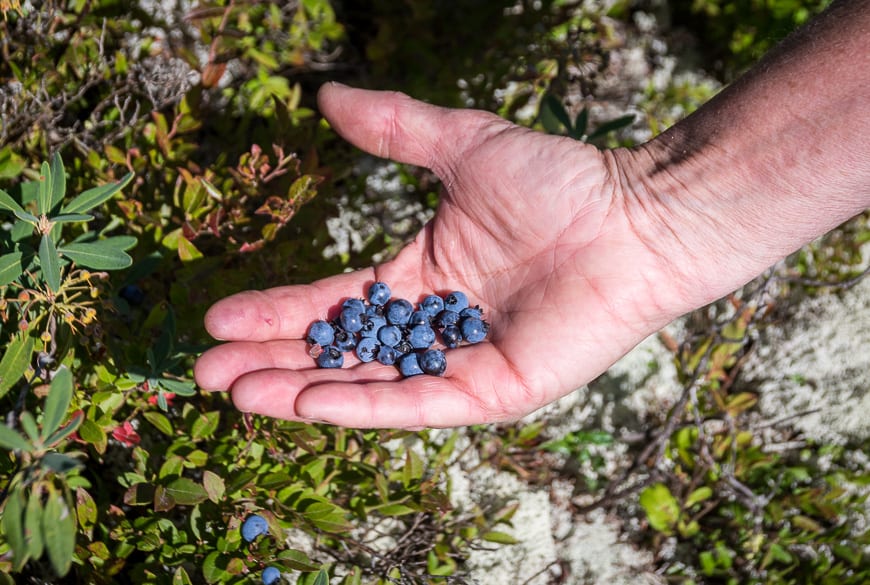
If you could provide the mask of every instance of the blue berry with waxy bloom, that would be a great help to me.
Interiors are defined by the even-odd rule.
[[[394,365],[397,359],[401,354],[393,347],[385,345],[381,345],[378,350],[376,358],[378,362],[384,365]]]
[[[360,332],[361,337],[372,337],[376,338],[380,329],[386,325],[386,320],[383,316],[377,315],[367,317]]]
[[[423,372],[430,375],[439,376],[443,375],[447,367],[446,357],[443,351],[438,349],[430,349],[419,355],[418,360],[419,365]]]
[[[349,333],[355,333],[359,331],[363,328],[364,311],[358,311],[356,307],[348,306],[341,311],[339,318],[339,322],[342,328]]]
[[[258,536],[269,533],[268,523],[265,518],[264,518],[258,514],[252,514],[246,518],[241,527],[241,534],[244,540],[248,542],[253,542]]]
[[[460,319],[459,313],[448,309],[445,309],[436,316],[434,323],[437,327],[444,328],[458,323]]]
[[[418,354],[414,353],[407,353],[398,358],[397,365],[401,374],[406,377],[423,374],[423,372],[418,361]]]
[[[263,585],[273,585],[278,582],[281,577],[280,571],[275,567],[270,566],[263,570],[261,578]]]
[[[402,333],[398,326],[392,325],[387,325],[379,329],[377,337],[382,344],[387,346],[394,347],[402,340]]]
[[[469,304],[466,294],[460,291],[453,291],[444,298],[444,304],[445,308],[454,311],[458,313],[469,306]]]
[[[333,343],[334,337],[334,330],[331,324],[324,320],[319,320],[312,323],[309,329],[306,341],[310,344],[316,344],[322,346],[327,346]]]
[[[477,343],[483,340],[486,336],[488,328],[485,322],[480,319],[473,317],[466,317],[460,323],[460,328],[463,339],[470,343]]]
[[[387,320],[390,324],[403,326],[407,324],[411,314],[413,311],[413,307],[410,302],[404,299],[393,299],[386,307],[386,316]]]
[[[355,348],[357,340],[355,335],[348,332],[340,328],[335,330],[335,336],[333,344],[339,351],[351,351]]]
[[[374,360],[378,352],[379,346],[378,341],[372,337],[363,337],[357,344],[355,351],[356,356],[363,362],[370,362]]]
[[[456,325],[449,325],[442,330],[441,333],[442,341],[446,347],[452,349],[458,347],[462,340],[461,329]]]
[[[388,285],[380,281],[372,284],[368,290],[368,300],[372,305],[379,306],[385,305],[390,299],[391,291]]]
[[[341,351],[334,346],[327,346],[316,358],[317,365],[322,368],[342,368],[344,361],[344,357]]]
[[[349,308],[355,309],[358,313],[365,313],[366,309],[366,305],[361,299],[355,298],[349,298],[343,302],[341,306],[342,310]]]
[[[482,320],[483,313],[482,309],[478,306],[473,307],[467,307],[460,311],[460,317],[464,318],[467,317],[474,317]]]
[[[419,309],[412,312],[407,325],[411,327],[419,325],[429,325],[430,321],[430,317],[428,313]]]
[[[425,349],[431,346],[435,341],[436,336],[434,330],[427,324],[413,326],[408,333],[407,340],[414,349]]]
[[[384,306],[379,306],[368,304],[370,305],[366,305],[365,312],[366,317],[369,318],[376,316],[380,316],[383,317],[384,313]]]
[[[427,313],[431,317],[437,316],[444,308],[444,301],[440,296],[434,295],[427,295],[419,304],[419,308]]]

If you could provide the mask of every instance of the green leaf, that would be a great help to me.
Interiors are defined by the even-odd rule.
[[[171,585],[192,585],[192,582],[188,574],[183,567],[178,567],[173,574]]]
[[[88,443],[93,444],[98,452],[103,453],[105,450],[107,443],[107,436],[102,427],[92,420],[87,417],[82,423],[79,432],[80,438]]]
[[[515,537],[507,533],[499,531],[490,531],[485,533],[482,537],[485,541],[508,545],[515,544],[519,542]]]
[[[35,442],[40,439],[40,436],[37,424],[32,414],[28,411],[21,412],[20,421],[21,425],[27,436],[31,442]]]
[[[19,213],[25,213],[25,210],[7,193],[4,190],[0,189],[0,208],[13,213],[17,215]]]
[[[200,414],[194,421],[191,428],[191,438],[196,441],[207,437],[213,434],[218,427],[220,414],[219,411],[211,411],[211,412]]]
[[[174,433],[171,422],[169,420],[165,415],[155,411],[145,412],[143,416],[158,430],[165,435],[172,437]]]
[[[321,569],[318,573],[312,585],[329,585],[329,576],[325,570]]]
[[[679,519],[680,511],[679,505],[665,484],[655,484],[648,487],[641,492],[639,499],[641,506],[645,509],[649,522],[653,529],[666,534],[671,534],[673,528]]]
[[[19,450],[27,452],[33,451],[33,447],[31,443],[25,439],[22,435],[4,424],[0,421],[0,447],[9,450]]]
[[[581,139],[586,132],[588,125],[588,121],[589,111],[587,107],[584,107],[578,115],[572,132],[572,137],[576,139]]]
[[[1,520],[5,539],[13,553],[13,569],[19,571],[26,563],[29,557],[24,525],[25,499],[21,489],[16,487],[7,496]]]
[[[159,385],[166,390],[174,393],[179,396],[192,396],[196,394],[196,387],[193,382],[183,381],[165,378],[160,378],[158,381]]]
[[[41,494],[39,490],[33,489],[29,496],[25,513],[24,530],[24,535],[30,557],[34,559],[38,559],[42,556],[44,549],[44,544],[42,528],[42,520],[43,510],[41,500]]]
[[[542,124],[547,133],[553,134],[557,134],[561,133],[562,128],[571,129],[572,125],[570,118],[560,99],[553,94],[547,93],[542,100],[539,113]]]
[[[216,504],[222,499],[225,493],[225,485],[224,481],[220,476],[213,472],[206,469],[203,474],[203,485],[209,499]]]
[[[182,477],[175,480],[169,484],[166,488],[167,493],[180,505],[194,505],[200,503],[208,498],[208,494],[202,485],[190,479]]]
[[[37,194],[37,210],[40,215],[49,215],[51,210],[51,191],[52,175],[51,168],[48,162],[42,162],[39,183],[39,188]]]
[[[57,492],[54,488],[50,488],[42,519],[43,538],[49,559],[55,572],[59,576],[64,576],[69,571],[75,547],[76,525],[76,516],[66,500],[61,493]]]
[[[59,252],[80,266],[100,270],[117,270],[129,267],[132,263],[132,258],[113,242],[114,238],[82,243],[71,243],[64,245]]]
[[[0,397],[4,396],[21,378],[25,373],[30,363],[31,356],[33,351],[34,339],[25,333],[19,333],[8,345],[0,361]]]
[[[712,489],[708,486],[701,486],[692,492],[688,497],[685,503],[685,507],[688,508],[698,503],[709,499],[713,494]]]
[[[62,214],[52,217],[51,220],[54,223],[63,223],[79,221],[89,221],[95,218],[94,216],[89,214]]]
[[[23,272],[23,268],[22,263],[23,253],[17,250],[5,253],[0,257],[0,286],[6,285],[12,282],[21,276]]]
[[[79,410],[73,415],[68,423],[47,437],[43,443],[47,446],[52,446],[62,441],[76,431],[85,419],[84,411]]]
[[[633,122],[635,118],[634,114],[629,114],[603,123],[593,132],[587,137],[587,141],[590,141],[596,138],[606,135],[606,134],[629,125]]]
[[[43,468],[51,470],[57,473],[67,473],[75,469],[82,467],[82,462],[77,459],[61,453],[51,452],[46,454],[41,458],[40,462]]]
[[[133,177],[133,173],[128,173],[118,182],[104,185],[87,190],[74,198],[66,205],[62,207],[62,213],[81,213],[86,212],[100,205],[108,200],[130,182]]]
[[[281,552],[277,556],[277,560],[281,561],[287,568],[304,572],[311,572],[319,570],[320,566],[310,559],[304,552],[293,549],[288,549]]]
[[[49,392],[44,409],[42,430],[41,437],[44,439],[57,430],[66,415],[67,410],[71,401],[73,392],[73,383],[72,374],[69,369],[65,367],[61,367],[55,373],[52,379]]]
[[[62,160],[58,152],[55,152],[51,159],[50,166],[51,181],[50,188],[50,201],[49,210],[55,209],[62,201],[65,195],[66,187],[66,179],[64,167]]]
[[[42,270],[43,277],[51,290],[55,292],[59,290],[61,282],[60,259],[52,237],[48,234],[44,234],[41,239],[39,250],[39,259]]]

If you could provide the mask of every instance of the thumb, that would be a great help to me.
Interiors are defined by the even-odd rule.
[[[471,148],[493,132],[503,130],[509,123],[496,115],[481,111],[443,108],[424,103],[397,92],[364,90],[349,87],[336,83],[327,83],[318,91],[318,105],[321,112],[340,135],[359,148],[380,157],[429,168],[444,179],[443,171],[448,171]]]

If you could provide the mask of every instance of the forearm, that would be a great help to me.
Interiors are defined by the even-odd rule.
[[[626,211],[639,231],[647,230],[651,249],[677,264],[672,268],[685,289],[697,283],[691,291],[684,290],[693,306],[709,302],[746,282],[774,262],[870,206],[870,0],[835,2],[827,11],[778,46],[751,71],[690,116],[639,149],[613,153],[626,193]]]

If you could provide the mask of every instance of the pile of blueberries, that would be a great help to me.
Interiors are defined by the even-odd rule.
[[[343,352],[353,351],[362,362],[377,361],[385,365],[395,365],[404,377],[421,374],[443,376],[447,365],[444,350],[432,347],[439,337],[445,349],[457,348],[462,342],[474,344],[484,340],[489,329],[479,306],[471,307],[466,293],[455,291],[443,297],[433,294],[426,297],[415,308],[410,301],[400,298],[392,298],[389,286],[382,282],[375,282],[369,287],[366,300],[351,298],[342,303],[340,315],[332,321],[316,320],[309,326],[306,340],[311,346],[310,353],[320,368],[341,368],[344,362]]]
[[[257,539],[260,535],[264,535],[269,533],[268,521],[259,514],[252,514],[246,518],[241,527],[241,534],[244,540],[250,543]],[[261,580],[264,585],[273,585],[277,583],[281,577],[281,573],[279,569],[273,566],[268,566],[263,571],[261,575]]]

